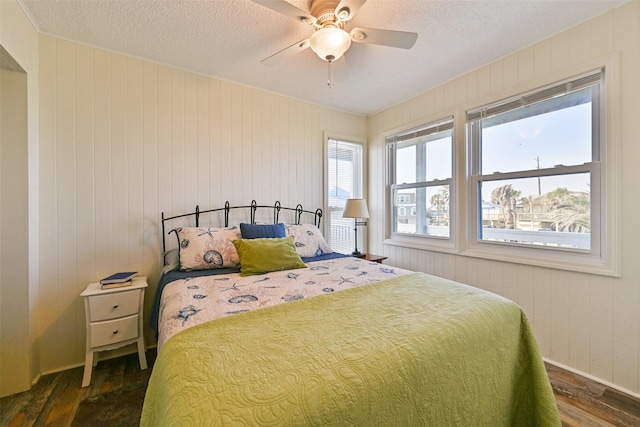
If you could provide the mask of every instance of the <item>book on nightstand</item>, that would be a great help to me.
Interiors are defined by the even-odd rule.
[[[101,285],[101,289],[105,290],[108,289],[118,288],[122,287],[131,286],[132,284],[132,280],[127,280],[129,281],[123,282],[113,283]]]
[[[104,289],[108,289],[127,286],[130,286],[133,278],[139,273],[135,272],[119,272],[100,280],[101,288]]]

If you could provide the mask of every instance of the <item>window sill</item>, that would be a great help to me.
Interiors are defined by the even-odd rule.
[[[394,234],[392,237],[383,241],[383,245],[422,250],[432,251],[457,254],[458,252],[452,239],[442,238],[434,238],[405,235],[398,235]]]
[[[460,256],[525,265],[597,275],[612,277],[621,277],[620,271],[613,266],[591,256],[569,252],[544,250],[544,249],[480,244],[476,246],[461,250],[457,249],[451,240],[434,241],[437,239],[426,239],[421,237],[403,236],[394,235],[392,238],[384,240],[383,245],[450,254]]]
[[[479,246],[466,249],[460,252],[460,255],[471,257],[547,268],[559,270],[564,270],[589,274],[613,277],[620,277],[620,273],[614,268],[600,259],[591,256],[571,252],[555,251],[534,248],[512,247],[479,247],[485,245],[477,245]]]

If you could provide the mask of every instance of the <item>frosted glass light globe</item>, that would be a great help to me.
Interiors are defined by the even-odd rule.
[[[310,47],[320,58],[326,61],[334,61],[340,58],[349,48],[351,43],[351,39],[348,33],[341,29],[336,27],[326,27],[318,30],[310,37]]]

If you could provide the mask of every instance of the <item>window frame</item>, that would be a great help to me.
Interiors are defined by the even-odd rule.
[[[620,277],[622,269],[622,202],[623,198],[622,177],[622,159],[620,143],[622,125],[620,55],[616,52],[567,66],[524,81],[518,81],[494,90],[480,90],[475,83],[467,88],[469,100],[458,104],[453,101],[447,107],[408,123],[383,131],[380,140],[380,165],[386,168],[384,186],[384,238],[382,245],[389,248],[384,250],[400,250],[408,248],[431,252],[428,256],[443,254],[458,255],[471,262],[474,258],[525,266],[534,266],[558,270],[563,270],[609,277]],[[469,196],[470,177],[469,148],[467,141],[465,112],[509,98],[519,93],[525,93],[591,72],[599,69],[605,69],[605,74],[603,103],[604,107],[601,146],[606,152],[600,179],[603,183],[599,213],[601,217],[601,255],[599,259],[560,252],[552,253],[540,251],[535,248],[519,247],[517,251],[507,246],[470,244],[469,205],[475,203]],[[392,195],[389,184],[389,155],[386,149],[386,138],[390,136],[448,116],[454,116],[453,173],[455,188],[451,195],[451,211],[456,220],[451,222],[451,243],[419,237],[396,236],[392,234]]]
[[[424,249],[432,249],[447,252],[454,252],[457,247],[457,225],[458,221],[456,216],[457,204],[457,191],[456,187],[457,177],[456,155],[457,151],[456,147],[457,123],[455,111],[446,111],[436,117],[433,117],[384,133],[386,177],[385,176],[386,238],[382,243],[386,245]],[[451,133],[451,176],[447,179],[440,179],[404,184],[395,184],[396,157],[392,138],[406,135],[428,129],[441,127],[445,125]],[[449,186],[449,237],[431,235],[400,233],[394,231],[394,189],[439,187],[445,185]]]
[[[614,218],[619,218],[619,205],[621,189],[616,185],[619,181],[619,159],[616,155],[615,143],[616,137],[615,129],[619,127],[619,107],[616,100],[619,95],[618,57],[615,55],[605,61],[594,61],[591,67],[583,67],[571,76],[562,78],[548,79],[544,82],[536,84],[521,93],[525,95],[538,92],[577,78],[600,72],[602,76],[598,93],[599,120],[596,124],[598,137],[597,148],[592,142],[592,162],[588,165],[562,166],[539,170],[543,173],[555,176],[558,172],[571,173],[587,171],[591,174],[591,232],[592,236],[591,251],[586,251],[525,245],[514,245],[507,242],[487,242],[478,239],[478,225],[480,218],[478,199],[478,178],[474,173],[479,156],[478,149],[472,144],[466,119],[465,143],[467,155],[465,159],[467,171],[465,203],[467,207],[467,217],[464,226],[467,230],[463,248],[460,253],[468,256],[597,274],[613,276],[620,276],[620,263],[616,256],[620,249],[619,231]],[[503,103],[507,100],[520,98],[524,95],[513,95],[492,103],[486,102],[481,105],[466,109],[467,114],[471,111],[478,111],[489,106]],[[496,179],[520,178],[531,174],[516,172],[510,172],[488,177]]]
[[[359,189],[359,194],[351,195],[353,197],[366,199],[367,191],[367,170],[366,139],[352,136],[347,136],[326,132],[324,132],[323,139],[324,167],[323,188],[324,186],[323,196],[324,200],[323,205],[323,227],[325,239],[330,247],[332,246],[331,235],[331,216],[333,212],[343,211],[331,207],[329,203],[329,159],[329,142],[333,140],[336,141],[360,146],[360,151],[361,157],[360,161],[361,165]],[[367,237],[366,229],[360,227],[358,235],[358,248],[364,253],[366,249]],[[353,241],[351,247],[355,241],[353,227],[349,225],[349,235],[348,239]],[[344,253],[350,253],[354,250],[352,248]]]

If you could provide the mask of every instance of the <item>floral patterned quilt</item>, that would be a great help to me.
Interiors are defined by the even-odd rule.
[[[411,273],[410,271],[351,257],[344,257],[306,263],[307,268],[274,272],[263,275],[241,277],[239,273],[208,276],[189,276],[172,281],[164,286],[158,308],[158,349],[175,334],[198,324],[227,316],[288,302],[359,286]]]

